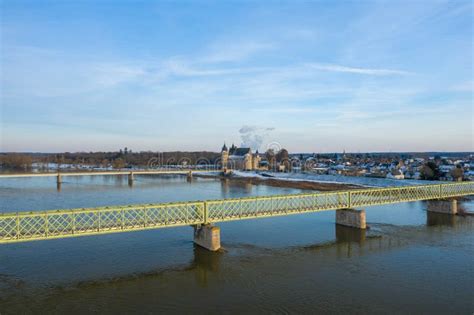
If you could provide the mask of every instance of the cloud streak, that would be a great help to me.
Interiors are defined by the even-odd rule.
[[[452,91],[459,92],[474,92],[474,81],[468,81],[452,86],[451,89]]]
[[[235,75],[266,71],[269,68],[255,67],[236,67],[232,68],[222,67],[216,67],[208,68],[210,67],[196,65],[197,63],[190,60],[188,61],[183,58],[172,58],[163,63],[163,68],[166,73],[177,76],[188,77],[222,76],[231,75]]]
[[[311,63],[307,65],[314,69],[319,70],[333,72],[349,73],[358,74],[371,75],[378,76],[401,75],[412,75],[413,73],[405,71],[400,70],[377,68],[369,68],[351,67],[333,64],[325,64]]]
[[[83,130],[95,130],[94,134],[134,135],[134,139],[152,149],[165,144],[174,149],[193,148],[214,150],[225,138],[255,148],[270,137],[297,151],[314,150],[322,147],[340,149],[342,145],[362,150],[385,147],[386,143],[370,141],[371,137],[390,135],[398,127],[405,137],[396,137],[403,148],[427,147],[413,139],[414,135],[427,139],[439,134],[446,135],[439,145],[466,147],[472,137],[472,86],[471,4],[417,2],[404,4],[368,3],[363,5],[352,3],[342,6],[312,2],[293,6],[289,15],[286,6],[270,5],[260,8],[226,4],[227,9],[214,11],[206,6],[195,6],[190,17],[187,10],[161,8],[167,19],[156,19],[141,7],[136,7],[125,29],[116,24],[115,14],[124,14],[113,9],[100,20],[88,14],[91,9],[61,12],[66,18],[60,28],[52,22],[58,18],[47,6],[39,5],[34,9],[36,20],[22,20],[29,8],[25,6],[16,14],[5,14],[1,67],[3,71],[0,88],[5,137],[12,146],[20,140],[42,136],[51,143],[63,141],[54,135],[67,134],[69,141],[61,143],[64,150],[87,149],[86,144],[71,148],[71,143],[83,140]],[[75,124],[67,128],[60,127],[72,117]],[[443,128],[447,121],[457,121],[455,126]],[[114,146],[123,147],[123,140],[114,139]],[[91,29],[84,20],[96,21]],[[155,140],[143,140],[149,135],[157,135]],[[265,126],[278,126],[274,132]]]
[[[247,59],[256,54],[274,49],[276,47],[273,43],[249,40],[242,40],[244,41],[231,42],[233,43],[223,42],[215,43],[211,45],[209,54],[201,59],[201,61],[208,63],[235,62],[242,61]]]

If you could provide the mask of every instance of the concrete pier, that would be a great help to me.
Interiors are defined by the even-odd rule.
[[[60,173],[58,173],[57,176],[57,191],[60,192],[61,190],[62,181],[62,177]]]
[[[458,209],[457,200],[455,199],[448,199],[444,200],[432,200],[428,201],[428,204],[427,211],[432,212],[448,214],[454,215],[458,213]]]
[[[350,227],[362,229],[366,229],[366,215],[364,210],[346,209],[339,209],[341,210],[336,210],[336,224],[345,226]]]
[[[130,172],[128,175],[128,182],[129,186],[132,186],[133,184],[134,179],[134,175],[133,172]]]
[[[187,180],[190,181],[192,180],[193,176],[192,171],[189,171],[187,175]]]
[[[204,225],[198,225],[194,226],[194,243],[206,249],[211,251],[215,251],[219,250],[221,246],[220,243],[220,228],[209,224]]]

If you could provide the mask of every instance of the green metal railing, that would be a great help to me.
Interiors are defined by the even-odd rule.
[[[446,184],[356,190],[320,193],[283,195],[232,199],[142,205],[116,206],[109,207],[10,213],[0,214],[0,243],[5,243],[68,237],[161,228],[166,227],[202,224],[243,219],[285,215],[355,207],[379,205],[420,200],[440,199],[474,194],[474,182],[462,182]]]

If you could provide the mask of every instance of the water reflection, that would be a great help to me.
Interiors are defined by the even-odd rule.
[[[220,270],[220,264],[222,259],[225,254],[222,250],[217,252],[212,252],[202,248],[201,246],[194,245],[194,258],[189,269],[193,271],[195,276],[196,281],[199,285],[207,288],[210,274],[214,273],[218,273]]]
[[[457,217],[455,215],[440,213],[433,212],[431,211],[427,211],[427,226],[448,226],[453,227],[455,226],[457,221]]]
[[[297,313],[332,312],[343,313],[355,307],[369,313],[385,310],[389,313],[400,312],[442,313],[447,311],[465,313],[472,307],[469,299],[472,274],[466,266],[470,265],[473,251],[465,246],[473,246],[468,241],[472,218],[461,216],[457,230],[443,224],[444,233],[436,230],[433,238],[430,226],[417,226],[403,227],[391,225],[374,224],[372,230],[360,230],[336,225],[333,241],[298,247],[271,249],[257,246],[245,247],[229,244],[224,252],[210,252],[198,246],[192,247],[193,256],[186,264],[129,275],[119,276],[112,279],[101,279],[30,291],[23,288],[3,301],[0,296],[0,308],[12,313],[37,312],[65,312],[69,309],[84,313],[94,310],[101,313],[131,312],[139,306],[142,312],[152,313],[165,312],[188,313],[220,313],[224,310],[230,313],[273,313],[281,311],[283,306],[286,312]],[[12,287],[18,284],[17,278],[10,278],[8,285]],[[430,268],[426,268],[426,258],[433,262]],[[390,302],[394,300],[405,300],[403,304]],[[450,255],[446,255],[444,247],[448,247]]]
[[[40,177],[31,179],[27,178],[11,179],[0,179],[0,212],[28,211],[92,207],[114,205],[169,202],[198,200],[245,197],[247,196],[266,195],[303,192],[305,190],[265,186],[253,186],[249,183],[238,181],[223,180],[212,178],[204,178],[195,176],[189,181],[186,176],[177,175],[159,175],[135,176],[134,181],[129,183],[127,174],[119,176],[89,176],[65,177],[62,183],[56,184],[56,178]]]
[[[243,195],[251,195],[253,192],[258,191],[258,186],[253,186],[250,182],[238,180],[239,181],[233,181],[226,179],[221,179],[222,194],[223,198],[232,198],[236,195],[242,196]]]
[[[443,230],[443,227],[448,227],[456,229],[460,228],[462,226],[472,226],[473,220],[472,220],[474,213],[469,209],[473,204],[470,198],[459,198],[457,208],[458,206],[458,214],[456,215],[426,211],[426,226],[437,227],[439,228],[436,230]]]
[[[367,230],[348,227],[340,225],[336,225],[335,232],[336,238],[336,242],[339,243],[356,243],[361,244],[365,242],[366,238]]]
[[[225,178],[224,178],[220,180],[222,196],[224,197],[229,195],[230,191],[229,186],[230,188],[229,179]]]
[[[120,176],[111,176],[114,177],[114,182],[115,186],[120,187],[124,186],[124,181],[128,179],[128,176],[122,175],[118,175]]]

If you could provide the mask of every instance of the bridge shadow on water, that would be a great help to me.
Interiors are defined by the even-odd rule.
[[[219,273],[221,268],[221,263],[223,259],[225,254],[225,250],[221,250],[217,252],[211,252],[197,245],[194,245],[194,258],[191,264],[187,270],[192,271],[195,277],[196,283],[203,287],[207,287],[210,275]]]
[[[268,248],[256,246],[249,244],[232,244],[228,248],[224,242],[224,249],[218,252],[210,252],[196,245],[194,247],[194,259],[187,270],[194,272],[196,281],[202,286],[207,286],[209,278],[227,269],[224,265],[234,258],[238,258],[240,262],[258,262],[258,257],[277,257],[281,259],[295,257],[303,253],[313,253],[328,260],[337,260],[341,258],[350,258],[356,256],[362,256],[397,249],[414,244],[419,241],[426,242],[425,234],[449,232],[460,233],[471,230],[474,224],[474,217],[466,217],[427,212],[427,221],[426,226],[399,226],[388,224],[371,224],[369,229],[363,230],[339,225],[335,225],[335,235],[334,240],[310,245],[294,246],[286,248]],[[444,237],[439,233],[440,238]]]
[[[427,223],[426,221],[427,226],[435,227],[436,226],[443,226],[454,227],[458,224],[459,218],[458,218],[454,215],[439,213],[438,213],[427,211]]]
[[[226,304],[234,310],[241,311],[245,309],[257,310],[260,304],[270,308],[284,301],[284,295],[297,295],[283,288],[287,286],[301,289],[301,298],[322,296],[329,299],[324,290],[329,287],[328,292],[335,289],[328,279],[348,288],[361,287],[359,294],[373,294],[370,287],[381,273],[389,277],[398,277],[397,273],[391,274],[389,268],[397,268],[397,262],[391,262],[391,253],[407,247],[445,239],[452,239],[472,230],[474,217],[452,216],[427,212],[426,225],[418,226],[401,226],[369,222],[370,229],[362,230],[336,225],[332,240],[308,245],[291,246],[283,248],[270,248],[254,245],[222,242],[224,249],[218,252],[210,252],[196,245],[190,245],[193,255],[187,263],[167,267],[163,269],[108,278],[83,281],[43,288],[30,288],[19,279],[0,277],[0,307],[6,314],[40,312],[60,313],[73,309],[73,313],[96,311],[111,313],[116,312],[121,313],[133,311],[132,305],[142,304],[142,312],[151,311],[192,312],[193,308],[205,305],[197,314],[212,310],[212,303]],[[373,260],[377,270],[366,283],[358,276],[362,265],[373,262],[370,257],[379,257],[388,251],[385,260]],[[300,310],[304,312],[314,308],[317,303],[306,305],[302,302]],[[242,300],[238,305],[235,294]],[[212,301],[216,295],[221,301]]]

